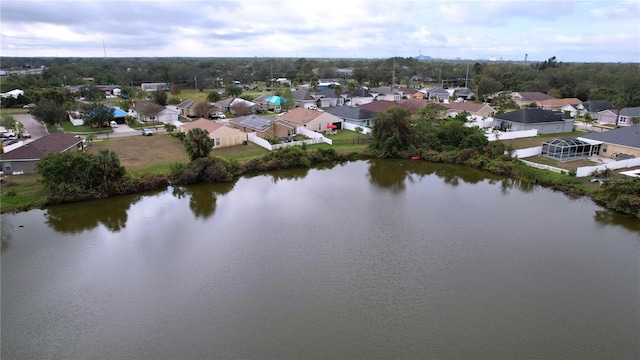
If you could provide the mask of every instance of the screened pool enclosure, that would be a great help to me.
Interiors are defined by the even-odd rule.
[[[558,138],[560,139],[555,139],[548,142],[544,142],[542,146],[542,155],[561,160],[568,160],[570,159],[588,157],[597,154],[600,146],[596,144],[591,144],[581,140],[572,138]]]

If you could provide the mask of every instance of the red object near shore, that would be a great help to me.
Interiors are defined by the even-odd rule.
[[[419,156],[413,156],[412,155],[411,160],[418,160],[422,158]]]

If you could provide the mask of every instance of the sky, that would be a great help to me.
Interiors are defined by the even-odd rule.
[[[304,58],[379,58],[428,56],[432,58],[455,59],[521,61],[542,61],[554,56],[560,62],[640,62],[640,0],[556,1],[496,1],[338,0],[310,0],[272,1],[268,0],[198,1],[57,1],[1,0],[0,5],[0,55],[10,57],[173,57],[281,57]]]

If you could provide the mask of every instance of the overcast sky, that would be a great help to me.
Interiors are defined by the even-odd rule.
[[[1,42],[0,55],[5,56],[38,57],[104,57],[106,51],[107,57],[289,57],[376,58],[429,56],[433,58],[486,60],[491,59],[516,60],[542,61],[554,56],[562,62],[640,62],[640,0],[556,1],[505,1],[315,0],[261,1],[247,0],[198,2],[194,1],[13,1],[2,0],[0,4]]]

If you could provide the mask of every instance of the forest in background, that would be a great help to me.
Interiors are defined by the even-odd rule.
[[[0,92],[6,92],[14,89],[37,90],[68,85],[118,85],[122,87],[138,88],[142,82],[163,82],[203,91],[236,81],[246,84],[262,83],[274,78],[286,78],[292,80],[294,86],[309,83],[312,78],[337,78],[343,83],[353,82],[371,87],[390,85],[395,74],[395,85],[413,87],[431,86],[458,87],[467,87],[475,91],[479,101],[486,100],[487,96],[503,91],[542,92],[558,98],[574,97],[583,101],[592,100],[612,100],[617,96],[623,97],[626,106],[640,106],[640,63],[562,63],[552,57],[542,62],[478,62],[471,60],[450,61],[440,60],[425,61],[414,58],[361,59],[252,58],[14,58],[0,57],[0,66],[8,75],[0,76]],[[339,74],[336,69],[353,68],[353,74],[349,76]],[[19,74],[28,70],[39,73],[24,75]]]

